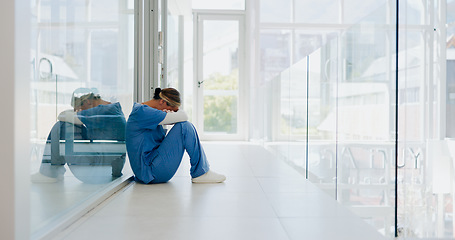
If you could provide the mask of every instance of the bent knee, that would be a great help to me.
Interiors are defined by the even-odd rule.
[[[193,124],[191,122],[187,121],[182,121],[184,122],[179,122],[174,124],[174,128],[176,126],[184,128],[182,127],[189,127],[187,126],[193,127]]]
[[[181,129],[182,133],[189,132],[195,132],[196,130],[194,126],[191,122],[187,121],[183,121],[185,122],[179,122],[175,124],[173,128]]]

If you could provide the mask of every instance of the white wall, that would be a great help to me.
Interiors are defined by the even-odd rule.
[[[30,72],[29,57],[29,11],[29,0],[1,0],[0,5],[0,28],[2,35],[0,42],[1,51],[0,60],[0,71],[1,75],[0,86],[1,115],[0,122],[0,187],[1,191],[0,210],[0,239],[29,239],[29,174],[29,110],[29,76]]]

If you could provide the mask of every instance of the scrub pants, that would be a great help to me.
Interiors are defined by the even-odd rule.
[[[151,166],[154,179],[150,183],[163,183],[169,181],[175,174],[182,160],[185,149],[190,157],[190,162],[191,166],[190,171],[190,175],[194,178],[198,177],[206,173],[209,169],[209,164],[195,128],[190,122],[186,121],[184,122],[180,122],[175,124],[164,139],[157,150],[158,152],[153,160]]]

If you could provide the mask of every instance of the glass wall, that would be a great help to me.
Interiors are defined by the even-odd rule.
[[[399,9],[396,1],[385,0],[381,1],[322,1],[317,4],[303,0],[281,1],[278,9],[276,1],[259,0],[258,79],[252,83],[253,95],[261,98],[252,99],[251,106],[259,105],[249,117],[258,122],[257,129],[250,130],[256,139],[260,131],[265,145],[278,156],[289,163],[339,202],[364,219],[387,237],[395,236],[423,238],[454,237],[453,204],[453,163],[455,147],[453,138],[452,79],[453,17],[451,12],[453,1],[399,1]]]
[[[31,173],[31,231],[34,236],[39,236],[49,227],[54,227],[61,217],[112,184],[132,175],[125,157],[124,132],[125,122],[132,106],[133,99],[134,39],[134,0],[110,0],[66,1],[39,0],[31,2],[32,28],[30,52],[31,112],[31,142],[32,150],[30,154]]]
[[[451,167],[440,165],[449,163],[446,159],[435,155],[434,150],[442,146],[444,137],[440,133],[442,115],[439,109],[441,93],[437,86],[442,82],[441,67],[445,60],[440,61],[440,40],[445,41],[445,36],[441,38],[441,26],[439,22],[439,8],[442,1],[423,1],[419,2],[403,1],[400,4],[400,20],[403,26],[399,30],[400,35],[398,56],[399,60],[398,79],[398,143],[397,147],[398,187],[397,191],[398,209],[398,231],[401,236],[427,238],[449,237],[453,235],[452,224],[451,210],[447,212],[448,208],[441,205],[443,196],[450,184],[439,183],[440,187],[435,188],[435,181],[439,181],[445,178],[447,182],[454,181],[440,167],[446,168],[449,172]],[[436,151],[443,151],[442,147]]]
[[[393,16],[387,15],[392,11],[385,1],[379,2],[358,3],[362,9],[354,14],[349,6],[355,5],[356,1],[325,1],[317,7],[309,1],[289,1],[284,4],[282,17],[278,17],[274,1],[262,0],[260,4],[260,43],[259,84],[265,86],[267,104],[272,107],[270,111],[265,111],[264,125],[271,129],[263,138],[272,140],[266,144],[279,156],[291,164],[335,198],[350,199],[346,183],[350,182],[357,185],[356,178],[361,173],[351,173],[352,164],[358,166],[352,152],[356,143],[364,143],[365,139],[371,140],[390,141],[388,132],[394,129],[385,129],[385,136],[377,136],[388,124],[372,133],[368,124],[358,125],[372,119],[374,123],[380,122],[374,114],[389,118],[381,112],[388,112],[390,102],[379,95],[384,95],[388,91],[387,86],[394,82],[390,75],[377,79],[367,76],[371,63],[380,58],[391,57],[394,38],[385,36],[386,24],[395,22]],[[354,25],[353,22],[363,20],[362,24]],[[370,112],[356,111],[361,108]],[[397,28],[388,26],[392,32]]]
[[[338,83],[336,100],[337,148],[336,154],[337,164],[337,197],[338,201],[366,220],[387,236],[394,236],[395,217],[395,172],[396,116],[396,44],[397,40],[396,35],[396,7],[392,1],[382,1],[382,4],[373,9],[356,24],[350,27],[342,33],[341,42],[342,50],[340,55],[343,65],[340,69],[342,73]]]

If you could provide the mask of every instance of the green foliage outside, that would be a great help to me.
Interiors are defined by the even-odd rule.
[[[211,75],[206,79],[204,79],[204,89],[209,90],[237,90],[238,88],[238,69],[235,69],[231,71],[230,75],[223,75],[219,73],[214,73]]]
[[[204,131],[209,132],[216,132],[235,133],[237,129],[236,128],[236,97],[232,96],[207,96],[204,100]]]
[[[204,97],[204,131],[209,132],[216,132],[235,133],[237,130],[237,95],[225,95],[223,96],[209,95]],[[225,90],[229,91],[238,89],[238,69],[232,71],[230,75],[222,75],[219,73],[214,73],[204,80],[204,90]]]

